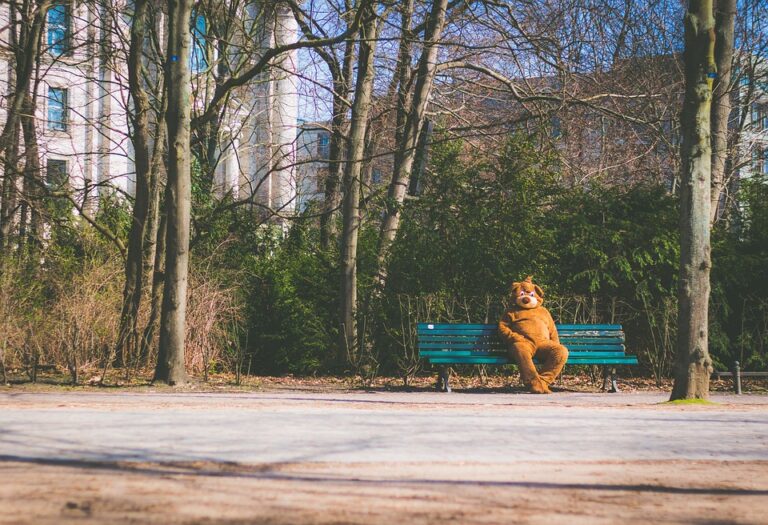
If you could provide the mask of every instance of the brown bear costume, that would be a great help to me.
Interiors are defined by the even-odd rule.
[[[566,347],[560,344],[557,330],[553,318],[547,309],[542,306],[544,293],[541,288],[533,283],[530,276],[522,282],[514,282],[510,288],[515,304],[503,314],[499,322],[499,331],[502,338],[507,344],[510,356],[518,365],[524,383],[532,393],[546,394],[551,393],[549,386],[560,373],[566,362],[568,355]],[[536,368],[533,362],[534,356],[542,363],[540,373]]]

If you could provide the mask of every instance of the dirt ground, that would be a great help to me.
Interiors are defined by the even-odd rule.
[[[447,448],[438,461],[195,461],[109,461],[85,456],[58,458],[40,452],[25,454],[11,451],[15,436],[0,425],[0,524],[324,524],[458,523],[463,524],[607,524],[611,523],[768,524],[768,446],[763,456],[761,445],[749,461],[725,459],[713,451],[711,459],[677,459],[672,451],[657,460],[585,460],[575,455],[573,461],[548,460],[544,449],[540,460],[515,459],[513,451],[495,461],[466,461],[437,441],[434,446]],[[229,412],[255,418],[272,409],[282,414],[308,413],[361,415],[406,413],[434,417],[437,413],[467,416],[473,412],[485,418],[511,414],[523,420],[539,410],[593,410],[602,417],[616,411],[653,421],[687,417],[696,422],[718,417],[735,417],[723,440],[751,424],[761,432],[768,421],[767,396],[720,396],[717,407],[659,405],[659,392],[649,388],[645,394],[597,395],[574,393],[542,397],[516,394],[503,384],[473,395],[473,384],[461,395],[418,392],[348,392],[346,383],[329,389],[311,382],[296,389],[277,382],[260,393],[199,395],[193,391],[181,394],[164,391],[123,392],[119,389],[71,393],[57,387],[15,387],[0,389],[0,415],[28,419],[32,413],[74,415],[85,409],[99,410],[97,417],[135,413],[140,408],[154,417]],[[468,437],[463,447],[484,447],[483,441]],[[313,397],[305,392],[320,389],[327,394]],[[670,430],[671,444],[680,437]]]
[[[284,465],[101,463],[36,464],[4,462],[0,468],[0,523],[7,524],[235,524],[448,523],[495,524],[524,523],[592,524],[625,523],[736,524],[765,524],[768,511],[768,462],[668,461],[624,462],[573,462],[523,462],[510,465],[475,465],[451,462],[434,464],[288,464]]]
[[[356,391],[370,389],[390,391],[433,391],[436,381],[436,374],[423,372],[406,380],[402,377],[380,376],[369,378],[357,376],[294,376],[289,374],[282,376],[242,376],[239,384],[234,374],[220,373],[209,375],[207,382],[197,378],[186,390],[221,392],[242,391],[268,391],[283,390],[321,392],[344,391]],[[145,391],[150,388],[149,379],[153,374],[152,370],[140,370],[126,369],[122,371],[110,370],[102,383],[102,370],[95,368],[85,369],[81,371],[78,385],[72,386],[70,377],[65,370],[55,369],[39,372],[37,383],[30,382],[29,374],[20,369],[8,370],[8,380],[15,390],[35,392],[66,389],[102,391],[113,388],[122,391]],[[522,392],[519,375],[516,371],[506,373],[495,368],[486,373],[474,368],[458,367],[451,376],[451,385],[456,390],[476,392]],[[573,392],[599,392],[602,386],[602,377],[598,371],[585,367],[575,373],[569,369],[557,380],[556,389]],[[632,375],[633,371],[622,369],[618,379],[620,390],[627,392],[671,392],[672,379],[662,378],[658,381],[650,377],[637,377]],[[768,378],[741,378],[744,392],[768,394]],[[710,383],[710,392],[732,392],[734,388],[732,378],[714,379]]]

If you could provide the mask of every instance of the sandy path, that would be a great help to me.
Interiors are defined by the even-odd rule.
[[[673,407],[657,404],[663,397],[657,394],[532,396],[528,395],[334,394],[282,393],[252,394],[0,394],[0,524],[135,523],[236,524],[255,523],[568,523],[768,523],[768,398],[723,396],[720,405],[705,407]]]

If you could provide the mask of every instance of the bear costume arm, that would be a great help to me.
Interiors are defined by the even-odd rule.
[[[551,315],[547,309],[547,315],[548,319],[547,323],[550,336],[550,339],[557,344],[560,344],[559,335],[554,321]]]
[[[504,340],[511,343],[520,342],[525,342],[526,338],[521,334],[511,329],[511,325],[515,322],[510,318],[508,311],[502,317],[499,322],[498,328],[501,336]]]

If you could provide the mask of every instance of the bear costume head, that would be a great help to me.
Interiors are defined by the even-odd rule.
[[[543,302],[543,290],[537,285],[532,282],[532,276],[528,276],[523,282],[513,282],[511,286],[511,294],[517,306],[526,309],[532,309],[540,306]]]

